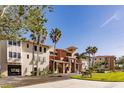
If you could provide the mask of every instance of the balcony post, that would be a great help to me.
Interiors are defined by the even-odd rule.
[[[55,65],[54,67],[55,63],[54,65],[55,62],[53,60],[53,74],[55,70]]]
[[[59,73],[58,70],[58,64],[60,63],[56,62],[56,72]]]
[[[65,73],[65,63],[63,63],[63,73]]]
[[[76,61],[74,61],[74,71],[76,74]]]
[[[69,73],[71,73],[71,59],[69,62]]]

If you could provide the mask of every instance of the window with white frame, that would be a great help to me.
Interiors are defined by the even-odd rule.
[[[17,53],[18,55],[19,60],[21,57],[21,53]]]
[[[46,48],[44,48],[44,53],[46,53]]]
[[[9,40],[8,43],[10,45],[12,45],[12,40]]]
[[[9,57],[12,58],[12,52],[9,52]]]
[[[42,47],[39,47],[39,51],[42,52]]]
[[[16,58],[17,57],[17,53],[15,52],[13,52],[13,58]]]
[[[10,40],[8,42],[9,45],[20,46],[20,41]]]
[[[9,58],[16,58],[20,59],[21,57],[21,53],[13,52],[9,51]]]

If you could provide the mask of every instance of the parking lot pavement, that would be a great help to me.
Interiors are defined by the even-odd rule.
[[[27,77],[21,76],[12,76],[4,78],[0,78],[0,86],[9,85],[13,87],[18,87],[30,85],[38,84],[50,82],[58,81],[70,79],[70,76],[73,74],[50,74],[52,75],[42,76],[25,76]]]
[[[29,86],[21,87],[22,88],[123,88],[124,86],[124,82],[106,82],[92,81],[83,80],[71,79],[67,79],[69,80],[65,80],[52,82],[42,84],[38,84]]]

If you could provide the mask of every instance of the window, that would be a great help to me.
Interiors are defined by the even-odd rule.
[[[72,56],[72,54],[71,53],[67,53],[67,56]]]
[[[21,57],[21,53],[18,53],[18,57],[20,60]]]
[[[8,43],[10,45],[12,45],[12,40],[9,40]]]
[[[20,41],[10,40],[8,42],[9,45],[13,45],[16,46],[16,45],[20,46]]]
[[[17,41],[17,45],[20,46],[20,41]]]
[[[12,52],[9,52],[9,57],[12,58]]]
[[[98,59],[101,60],[101,58]]]
[[[53,55],[55,53],[51,52],[50,51],[50,55]]]
[[[37,46],[34,46],[34,50],[37,51]]]
[[[37,69],[38,68],[34,67],[34,71],[37,71]]]
[[[27,44],[27,48],[29,48],[29,44]]]
[[[19,58],[20,60],[21,56],[21,53],[11,52],[9,52],[9,57],[12,58]]]
[[[27,53],[27,59],[29,59],[29,55]]]
[[[16,41],[13,41],[13,45],[17,46],[16,45]]]
[[[46,53],[46,48],[44,48],[44,53]]]
[[[41,48],[40,46],[39,51],[42,52],[42,47]]]
[[[17,57],[17,53],[15,52],[13,52],[13,58],[16,58]]]

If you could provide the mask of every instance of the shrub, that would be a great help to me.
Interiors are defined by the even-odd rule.
[[[105,69],[97,69],[97,73],[105,73]]]
[[[36,73],[36,71],[31,71],[31,75],[33,76],[36,76],[37,71]]]

